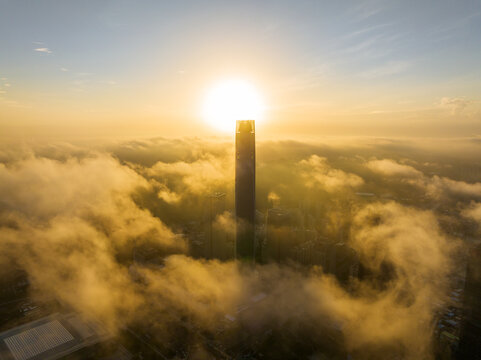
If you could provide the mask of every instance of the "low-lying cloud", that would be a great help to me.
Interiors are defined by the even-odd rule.
[[[419,177],[423,175],[422,172],[409,165],[400,164],[394,160],[388,159],[384,159],[380,160],[372,160],[367,163],[366,166],[373,171],[388,176],[414,177]]]
[[[393,177],[425,190],[426,195],[435,198],[450,198],[458,196],[472,197],[481,198],[481,182],[470,183],[459,180],[454,180],[450,178],[442,176],[434,175],[430,177],[426,175],[412,166],[399,163],[391,159],[383,159],[381,160],[372,160],[366,163],[366,166],[372,171],[387,176]]]
[[[308,187],[320,187],[329,192],[342,190],[346,188],[355,188],[361,186],[364,182],[362,178],[357,175],[351,173],[347,173],[339,169],[334,169],[329,166],[326,158],[315,155],[311,155],[308,159],[302,160],[298,163],[301,168],[301,173],[305,180]]]
[[[294,145],[302,150],[291,158],[262,159],[260,163],[263,174],[260,183],[266,201],[280,207],[292,198],[301,203],[306,195],[317,206],[308,216],[325,219],[342,216],[350,234],[344,238],[357,255],[365,276],[351,279],[348,288],[319,266],[301,268],[288,264],[270,264],[245,267],[231,260],[227,261],[198,259],[190,256],[185,237],[176,234],[182,227],[169,218],[175,209],[180,213],[190,213],[193,199],[198,198],[200,203],[216,189],[233,189],[233,162],[228,151],[211,144],[211,152],[187,150],[177,142],[177,152],[165,154],[151,150],[147,142],[122,147],[124,158],[101,151],[93,152],[73,148],[68,151],[25,151],[22,156],[4,152],[0,169],[0,263],[2,267],[17,266],[26,270],[34,288],[32,296],[51,295],[85,316],[99,319],[113,330],[135,323],[148,324],[159,340],[171,339],[171,326],[188,322],[196,329],[213,333],[227,322],[235,331],[256,334],[272,329],[281,333],[289,328],[300,334],[308,334],[315,343],[322,344],[327,333],[337,334],[340,346],[358,358],[380,358],[385,351],[393,351],[406,359],[432,358],[431,341],[434,313],[447,288],[446,280],[452,269],[452,256],[459,242],[443,234],[434,212],[405,206],[395,202],[374,202],[353,205],[346,214],[333,206],[330,196],[368,186],[368,172],[401,177],[410,183],[467,194],[478,191],[477,185],[452,180],[446,177],[428,177],[415,168],[389,159],[368,161],[367,166],[359,155],[321,157],[313,147]],[[235,235],[235,223],[231,211],[216,214],[212,227],[216,231],[224,231],[229,240]],[[161,249],[163,261],[159,263],[136,261],[136,248]],[[477,219],[479,206],[474,203],[464,214]],[[148,163],[136,161],[137,149],[147,155]],[[228,346],[229,340],[219,335],[217,340]],[[206,216],[200,211],[192,221]],[[166,207],[155,207],[162,202]]]

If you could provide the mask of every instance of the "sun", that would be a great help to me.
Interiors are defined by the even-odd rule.
[[[205,98],[203,108],[203,116],[208,123],[219,130],[224,131],[233,131],[235,128],[235,120],[252,120],[261,121],[264,108],[261,96],[253,85],[246,81],[239,79],[233,79],[220,82],[208,91]]]

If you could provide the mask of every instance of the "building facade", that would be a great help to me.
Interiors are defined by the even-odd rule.
[[[235,183],[235,200],[236,222],[236,258],[248,261],[253,261],[255,257],[255,156],[255,120],[238,120],[236,124],[235,144],[236,150]]]

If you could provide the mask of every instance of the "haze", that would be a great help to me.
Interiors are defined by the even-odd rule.
[[[481,348],[481,1],[308,1],[0,0],[0,359],[147,359],[480,360]]]
[[[480,132],[481,56],[481,7],[478,1],[426,1],[409,5],[402,1],[352,1],[340,3],[329,1],[297,1],[295,5],[288,1],[178,1],[170,2],[148,1],[24,1],[2,0],[0,15],[0,107],[2,136],[93,136],[216,135],[215,129],[206,127],[202,117],[202,101],[209,88],[226,78],[241,78],[254,84],[265,99],[267,108],[265,116],[269,131],[259,131],[259,135],[302,135],[449,136],[471,136]]]

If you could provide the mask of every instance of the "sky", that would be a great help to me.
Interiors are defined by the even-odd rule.
[[[202,115],[202,105],[208,90],[224,79],[239,78],[255,85],[265,104],[264,120],[256,129],[260,136],[293,136],[344,135],[448,137],[453,136],[478,136],[481,131],[481,1],[342,1],[144,1],[0,0],[0,137],[96,136],[101,137],[220,135],[218,129],[209,126]]]
[[[194,346],[199,334],[217,333],[227,314],[237,314],[240,325],[258,334],[293,328],[315,340],[326,339],[325,326],[333,323],[355,358],[383,358],[369,355],[393,350],[407,359],[430,358],[434,317],[448,293],[447,279],[452,279],[465,264],[456,267],[462,240],[478,239],[481,226],[481,0],[420,1],[325,1],[41,0],[0,0],[0,278],[15,265],[26,270],[34,299],[53,298],[89,319],[99,320],[113,331],[141,323],[159,344],[177,344],[173,330],[188,318],[198,333],[188,337]],[[234,253],[235,152],[232,135],[211,124],[202,113],[207,97],[229,78],[248,81],[259,93],[265,108],[262,119],[256,119],[256,209],[263,212],[276,205],[299,215],[310,234],[333,243],[340,241],[354,249],[370,275],[348,291],[320,268],[310,273],[287,264],[238,268],[234,261],[198,260],[190,256],[187,242],[203,232],[210,193],[226,193],[226,212],[217,216],[210,228],[223,230]],[[161,251],[165,267],[151,266],[135,260],[136,248]],[[236,311],[261,292],[268,296],[249,316]],[[289,342],[276,347],[283,353],[292,349]],[[312,235],[301,231],[298,240],[299,244]],[[301,255],[315,248],[301,246]]]

